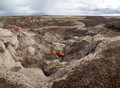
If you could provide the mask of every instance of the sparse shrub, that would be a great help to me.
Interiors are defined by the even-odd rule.
[[[29,68],[34,67],[38,67],[37,63],[36,62],[35,56],[28,55],[24,57],[23,56],[24,60],[20,61],[23,66],[24,67]]]
[[[18,52],[14,55],[19,56],[23,57],[25,53],[22,51],[17,51]]]
[[[0,52],[3,53],[4,53],[4,51],[0,46]]]
[[[19,61],[21,62],[22,66],[27,68],[30,67],[38,67],[36,63],[35,56],[27,53],[27,52],[22,51],[18,50],[19,51],[15,51],[17,52],[16,55],[17,56],[21,57],[22,58],[24,59],[20,60]]]
[[[28,64],[31,65],[35,64],[34,58],[32,57],[26,57],[28,58],[24,61]]]
[[[16,66],[12,68],[11,67],[11,71],[17,72],[18,71],[22,68],[20,67],[16,67]]]
[[[10,83],[10,81],[9,81],[4,78],[0,78],[0,88],[23,88],[22,85],[14,84]]]

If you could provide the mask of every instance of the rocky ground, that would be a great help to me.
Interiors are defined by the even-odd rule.
[[[0,17],[0,88],[120,88],[120,30],[120,19],[116,17],[117,18],[103,17],[64,17],[36,16],[9,16],[7,17]]]

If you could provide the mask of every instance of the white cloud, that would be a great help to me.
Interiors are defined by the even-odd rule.
[[[52,6],[49,5],[49,6],[44,12],[48,14],[57,15],[55,14],[62,15],[94,15],[98,14],[96,15],[101,15],[101,11],[98,9],[106,9],[107,12],[107,9],[112,9],[113,11],[117,9],[119,9],[120,5],[120,0],[113,0],[115,1],[111,0],[107,1],[109,0],[83,0],[85,1],[81,0],[66,0],[68,1],[64,0],[59,0],[59,1],[57,0],[57,2],[54,0],[52,0],[56,2],[56,4],[52,4]],[[100,11],[95,11],[95,9],[98,10]],[[109,15],[113,14],[111,13],[112,14],[107,14]],[[120,10],[119,11],[120,13]]]
[[[22,14],[30,14],[37,13],[39,11],[32,10],[30,7],[26,6],[24,7],[20,7],[14,8],[16,9],[12,12],[18,14],[24,13]]]
[[[1,0],[0,3],[0,14],[3,15],[8,15],[6,14],[11,15],[9,14],[14,15],[24,15],[22,14],[26,15],[37,14],[37,15],[43,13],[49,15],[118,15],[119,17],[120,13],[120,0],[11,0],[13,1],[9,0]]]

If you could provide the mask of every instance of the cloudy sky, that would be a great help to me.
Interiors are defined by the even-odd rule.
[[[96,15],[113,16],[120,16],[120,0],[0,0],[0,14],[1,16],[12,15]]]

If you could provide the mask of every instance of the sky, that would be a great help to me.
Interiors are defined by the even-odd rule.
[[[120,16],[120,0],[0,0],[0,16],[21,15],[82,15],[82,16],[86,15],[90,16],[88,15],[95,16]]]

